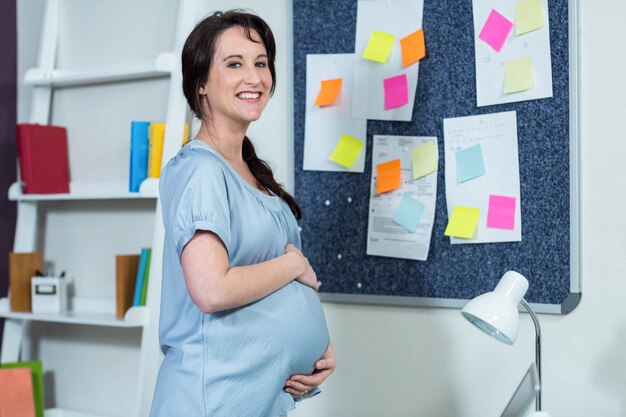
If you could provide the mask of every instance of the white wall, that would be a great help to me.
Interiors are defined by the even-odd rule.
[[[623,184],[626,172],[623,156],[626,152],[626,82],[622,79],[626,73],[625,38],[626,2],[622,0],[581,0],[582,52],[582,267],[583,295],[580,307],[565,317],[541,315],[544,338],[544,407],[555,417],[626,417],[626,313],[621,307],[626,291],[626,197]],[[339,362],[338,370],[324,385],[322,395],[299,404],[290,417],[381,417],[476,417],[497,416],[527,366],[534,358],[534,333],[529,318],[523,314],[518,342],[512,347],[497,344],[466,324],[457,310],[383,307],[328,304],[324,306]],[[273,165],[280,180],[293,187],[291,146],[293,118],[291,96],[291,6],[288,0],[238,2],[222,0],[203,3],[199,16],[214,10],[239,6],[250,7],[267,19],[275,32],[279,47],[278,88],[267,112],[252,133],[261,155]],[[46,361],[63,363],[63,336],[81,338],[82,334],[63,334],[59,328],[45,350]],[[92,389],[90,385],[73,392],[60,391],[56,402],[89,409],[86,398]],[[134,390],[127,390],[127,383],[109,393],[121,397],[117,404],[97,404],[117,415],[124,415]],[[20,18],[20,59],[31,54],[24,42],[26,29],[36,30],[37,21],[26,25],[23,12]],[[114,345],[115,358],[104,363],[110,365],[132,348]],[[120,45],[120,40],[111,39],[107,53],[119,58],[124,54],[110,45]],[[93,89],[93,97],[107,99],[118,92]],[[167,41],[163,38],[142,41],[156,48]],[[80,104],[85,98],[67,93],[65,100]],[[164,104],[149,106],[157,118]],[[116,382],[113,369],[100,376]],[[72,51],[61,51],[66,62],[72,62]],[[158,5],[166,11],[172,2],[161,0]],[[109,334],[103,330],[98,340],[103,344]],[[128,10],[128,2],[118,2],[120,10]],[[55,114],[61,121],[68,114],[66,110]],[[28,99],[22,91],[19,110]],[[146,83],[143,90],[152,90],[155,86]],[[120,359],[123,367],[128,368],[128,360]],[[23,11],[25,1],[17,3]],[[109,29],[100,26],[102,34]],[[80,9],[80,1],[72,1]]]
[[[544,408],[556,416],[626,416],[626,335],[626,313],[619,310],[620,301],[626,293],[626,276],[623,252],[626,247],[626,216],[622,215],[626,201],[620,179],[624,177],[624,165],[619,158],[626,150],[626,145],[620,139],[626,127],[625,84],[621,76],[626,73],[626,59],[623,54],[626,31],[621,23],[626,17],[626,3],[620,0],[582,1],[582,153],[582,259],[583,300],[576,310],[566,317],[541,316],[544,336]],[[533,356],[534,334],[528,317],[523,315],[519,339],[514,347],[498,345],[477,332],[463,321],[456,310],[396,308],[326,304],[325,309],[334,344],[339,357],[339,369],[325,385],[323,394],[300,405],[292,415],[299,417],[372,416],[497,416]],[[289,25],[275,25],[290,20],[290,6],[279,7],[286,2],[253,3],[212,2],[218,9],[250,4],[271,23],[279,42],[279,54],[284,39],[290,38]],[[285,104],[278,112],[265,114],[263,120],[272,126],[292,117],[291,104]],[[273,155],[276,148],[269,143],[259,143],[262,154]],[[269,128],[257,134],[275,141],[276,130]],[[277,154],[274,159],[282,166],[291,166],[291,160]],[[605,194],[614,196],[613,201],[606,201]],[[602,328],[596,323],[600,320],[606,320]],[[609,159],[605,149],[611,150]]]
[[[581,0],[582,54],[582,133],[581,138],[582,272],[583,296],[579,307],[567,316],[540,315],[543,334],[544,386],[543,407],[555,417],[626,417],[626,311],[623,306],[626,293],[626,198],[624,182],[626,167],[623,156],[626,152],[626,55],[626,2],[622,0]],[[512,347],[497,344],[464,322],[457,310],[395,308],[325,304],[325,310],[339,361],[338,369],[325,385],[320,396],[300,405],[290,417],[390,416],[397,417],[475,417],[498,416],[526,367],[534,358],[534,330],[528,316],[523,314],[518,342]]]
[[[622,155],[626,152],[626,81],[626,58],[623,53],[626,46],[626,2],[622,0],[580,0],[582,36],[581,82],[582,122],[581,148],[582,266],[583,298],[578,308],[567,316],[540,315],[543,337],[543,408],[556,417],[626,417],[626,311],[620,308],[626,293],[626,195],[623,184],[626,170]],[[481,334],[463,320],[457,310],[380,307],[325,303],[324,308],[339,362],[339,368],[324,385],[322,395],[299,404],[290,417],[392,416],[397,417],[482,417],[499,415],[527,367],[534,359],[534,329],[529,317],[522,314],[518,340],[513,347],[501,345]],[[291,19],[291,6],[275,7],[286,2],[223,1],[211,2],[217,8],[252,5],[271,24],[281,48],[283,39],[291,38],[290,27],[275,24]],[[276,113],[266,113],[262,119],[269,126],[293,117],[291,103]],[[293,161],[275,153],[272,144],[259,142],[260,151],[281,166],[291,166]],[[258,137],[275,139],[273,129],[259,130]]]

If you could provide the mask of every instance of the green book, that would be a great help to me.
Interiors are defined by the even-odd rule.
[[[151,248],[147,248],[147,254],[146,265],[144,275],[143,286],[141,296],[141,301],[140,306],[146,306],[147,292],[149,278],[149,274],[151,257]]]
[[[141,298],[142,296],[144,279],[146,275],[146,271],[148,258],[148,248],[142,248],[138,268],[135,284],[134,294],[133,301],[133,306],[141,306]]]
[[[15,368],[30,368],[31,370],[33,391],[36,416],[39,417],[44,417],[44,406],[43,383],[43,378],[42,363],[38,359],[33,361],[29,361],[10,363],[4,363],[0,364],[0,368],[14,369]]]

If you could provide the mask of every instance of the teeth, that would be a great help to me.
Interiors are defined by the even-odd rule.
[[[260,93],[241,93],[237,96],[243,99],[255,99],[259,97]]]

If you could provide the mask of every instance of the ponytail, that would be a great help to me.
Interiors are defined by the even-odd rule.
[[[302,219],[302,213],[300,207],[294,197],[292,196],[274,179],[272,171],[268,164],[257,156],[254,146],[248,137],[245,135],[243,142],[242,155],[250,170],[255,178],[261,186],[270,191],[281,198],[287,203],[297,220]]]

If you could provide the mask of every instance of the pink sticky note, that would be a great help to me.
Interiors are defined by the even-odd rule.
[[[514,228],[516,201],[515,197],[502,196],[494,195],[490,195],[489,200],[487,227],[494,228],[513,230]]]
[[[493,8],[487,20],[480,33],[479,37],[497,51],[500,51],[510,32],[514,24],[494,9]]]
[[[408,82],[406,74],[402,74],[400,75],[384,79],[385,105],[385,110],[387,110],[403,106],[408,103]]]

